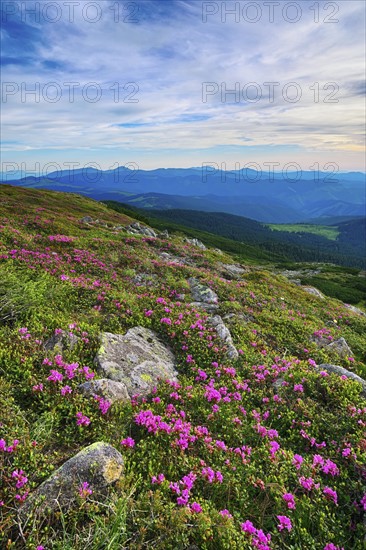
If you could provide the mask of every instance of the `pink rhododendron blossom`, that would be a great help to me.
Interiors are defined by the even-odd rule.
[[[123,446],[129,448],[133,448],[135,446],[135,442],[133,438],[129,437],[128,437],[124,439],[119,443]]]
[[[278,530],[281,531],[285,529],[286,529],[289,531],[291,531],[292,527],[291,519],[286,516],[278,515],[277,517],[280,522],[277,526]]]

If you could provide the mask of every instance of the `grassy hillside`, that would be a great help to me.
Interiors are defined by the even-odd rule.
[[[316,370],[316,364],[335,363],[366,378],[366,318],[350,311],[339,300],[316,298],[275,273],[245,261],[245,248],[240,259],[246,270],[233,280],[224,265],[235,262],[230,254],[209,249],[205,251],[185,242],[179,234],[164,239],[132,234],[115,227],[130,223],[132,216],[80,196],[1,186],[0,191],[0,547],[10,549],[102,550],[139,549],[264,550],[361,550],[366,533],[364,521],[366,444],[364,436],[366,401],[357,382]],[[79,385],[94,374],[100,332],[122,334],[135,325],[153,329],[175,354],[179,383],[162,381],[150,397],[106,405],[82,395]],[[81,486],[76,486],[77,507],[38,518],[32,515],[20,530],[18,510],[40,483],[74,454],[97,440],[112,444],[124,457],[124,475],[114,486],[104,502]],[[226,345],[211,326],[208,313],[192,304],[188,280],[192,276],[218,294],[218,314],[226,321],[239,356],[228,360]],[[62,330],[79,338],[76,345],[58,352],[45,349],[44,342]],[[332,341],[344,337],[353,352],[341,358],[329,348],[320,348],[315,341],[320,336]],[[91,216],[92,223],[81,222],[83,216]],[[78,423],[81,415],[91,422]]]
[[[304,224],[270,224],[267,226],[274,230],[295,233],[303,232],[321,236],[334,241],[338,237],[339,233],[338,229],[335,227],[318,225]]]
[[[292,231],[272,229],[264,224],[251,219],[221,212],[207,212],[191,210],[170,209],[144,212],[145,218],[154,226],[160,219],[160,225],[171,223],[176,230],[179,225],[199,231],[213,234],[256,249],[255,256],[269,259],[274,261],[280,257],[285,260],[316,262],[328,262],[342,265],[362,268],[366,267],[366,263],[364,251],[366,235],[364,229],[365,220],[361,218],[341,225],[339,231],[336,227],[319,229],[314,226],[313,230],[302,230],[300,225],[298,232]],[[129,211],[127,207],[113,201],[103,201],[112,208],[121,211]],[[230,252],[235,252],[231,247]],[[339,238],[333,238],[339,234]],[[332,235],[332,239],[327,238]]]

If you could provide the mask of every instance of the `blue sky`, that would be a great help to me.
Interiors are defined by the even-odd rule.
[[[33,2],[2,0],[2,163],[25,164],[30,171],[36,164],[56,163],[63,167],[68,163],[97,163],[103,168],[134,162],[142,169],[173,166],[180,167],[199,166],[204,162],[224,163],[229,170],[250,163],[278,162],[278,168],[295,161],[306,171],[315,164],[338,163],[340,170],[365,170],[363,150],[364,108],[365,4],[361,0],[276,2],[202,2],[198,0],[91,1],[81,0],[68,4],[62,0]]]

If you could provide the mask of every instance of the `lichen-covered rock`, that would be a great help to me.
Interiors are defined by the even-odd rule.
[[[51,337],[44,343],[44,348],[48,351],[53,351],[58,353],[62,353],[65,348],[73,349],[79,341],[78,337],[72,333],[70,333],[65,331],[61,331],[56,334],[56,333]]]
[[[232,264],[220,264],[220,266],[231,278],[235,279],[239,279],[246,273],[248,273],[248,270],[238,265]]]
[[[317,289],[314,287],[308,286],[304,286],[302,287],[304,291],[312,295],[321,299],[324,299],[324,295]]]
[[[176,380],[178,374],[175,368],[175,357],[169,347],[164,344],[153,330],[138,326],[130,329],[124,334],[101,333],[101,346],[95,359],[96,367],[103,377],[116,381],[124,383],[130,397],[137,394],[146,395],[156,386],[159,380],[164,379]]]
[[[209,324],[214,327],[221,341],[226,345],[227,349],[227,357],[230,359],[236,359],[239,354],[233,343],[231,334],[229,330],[224,323],[220,315],[216,315],[209,318],[208,321]]]
[[[88,224],[93,222],[93,220],[90,216],[86,216],[81,219],[82,224],[83,223]]]
[[[122,382],[118,382],[113,380],[108,379],[104,379],[90,380],[84,383],[79,386],[79,390],[85,395],[91,397],[95,395],[102,397],[112,403],[129,400],[129,396],[126,385]]]
[[[333,341],[330,341],[328,337],[322,336],[314,336],[310,339],[321,349],[335,353],[341,358],[353,356],[353,353],[351,349],[348,345],[346,341],[343,337]]]
[[[346,341],[343,337],[340,338],[332,342],[326,346],[326,349],[337,353],[342,358],[351,356],[354,354],[353,353]]]
[[[360,383],[362,386],[362,395],[366,398],[366,381],[356,374],[340,366],[331,364],[322,364],[317,366],[317,370],[321,371],[325,371],[331,374],[336,374],[340,376],[345,376]]]
[[[216,293],[211,289],[203,284],[198,280],[192,277],[188,280],[190,287],[192,296],[195,302],[202,302],[208,304],[218,304],[218,297]]]
[[[345,304],[345,307],[354,313],[359,314],[357,315],[365,316],[366,318],[366,313],[360,309],[356,307],[349,304]]]
[[[203,250],[206,250],[206,247],[199,239],[195,238],[185,238],[184,241],[185,242],[197,247]]]
[[[145,226],[141,226],[139,222],[134,222],[128,226],[126,226],[126,230],[130,233],[135,234],[139,234],[152,237],[156,237],[157,235],[155,231],[151,228]]]
[[[112,446],[103,442],[97,442],[84,449],[67,461],[34,491],[28,498],[19,510],[19,517],[22,523],[26,521],[30,511],[34,509],[36,515],[41,516],[60,510],[66,510],[77,505],[80,487],[82,483],[87,482],[95,498],[101,499],[107,495],[109,486],[118,480],[122,475],[124,464],[122,455]]]

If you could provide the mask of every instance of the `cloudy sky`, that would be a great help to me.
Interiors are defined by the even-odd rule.
[[[26,164],[28,172],[37,163],[57,163],[62,167],[78,162],[82,166],[96,161],[103,169],[132,162],[142,168],[201,166],[203,162],[223,163],[229,169],[251,163],[278,162],[278,170],[288,163],[296,162],[307,171],[315,164],[337,163],[341,170],[365,170],[363,150],[364,110],[365,3],[360,0],[274,2],[170,0],[28,1],[2,0],[2,170],[5,163]]]

